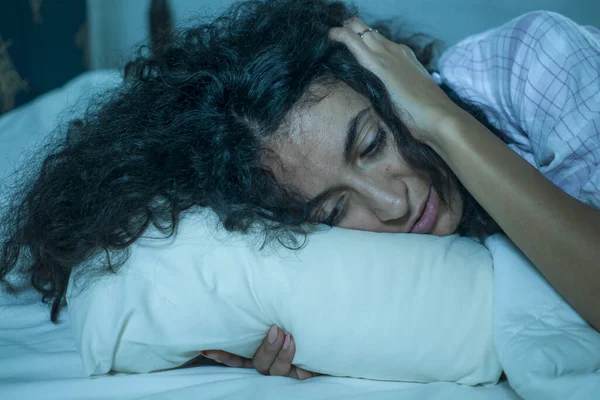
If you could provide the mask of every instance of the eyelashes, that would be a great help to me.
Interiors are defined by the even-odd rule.
[[[387,136],[385,130],[379,127],[377,134],[375,138],[369,145],[360,155],[361,158],[365,158],[368,157],[373,158],[377,156],[385,145],[386,138]]]
[[[338,202],[330,214],[322,223],[331,226],[333,226],[339,223],[343,218],[345,214],[347,208],[345,206],[345,197],[342,197]]]
[[[361,158],[375,159],[382,151],[385,146],[387,137],[387,133],[384,129],[380,127],[374,140],[369,145],[360,155]],[[331,226],[337,225],[344,217],[347,212],[346,197],[344,196],[339,199],[334,208],[327,218],[322,223]]]

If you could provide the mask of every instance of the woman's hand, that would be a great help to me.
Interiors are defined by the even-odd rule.
[[[231,367],[242,368],[253,368],[263,375],[280,376],[290,377],[296,379],[302,380],[321,375],[291,365],[295,354],[295,343],[292,336],[274,325],[272,325],[261,345],[255,354],[252,360],[244,358],[238,356],[224,351],[216,350],[208,350],[200,353],[205,357],[226,365]]]
[[[344,44],[355,57],[361,65],[372,72],[383,81],[403,120],[409,119],[411,131],[416,139],[428,144],[435,139],[440,133],[442,125],[450,120],[463,115],[463,111],[453,102],[446,95],[433,80],[428,72],[416,58],[413,52],[408,46],[395,43],[389,40],[374,30],[369,31],[369,27],[356,17],[345,22],[343,27],[331,29],[329,33],[330,39]],[[362,39],[358,33],[363,33]]]
[[[330,39],[344,43],[361,65],[377,75],[384,83],[393,100],[399,107],[399,111],[406,110],[412,118],[411,132],[414,136],[431,147],[445,162],[469,192],[561,295],[596,329],[600,330],[600,310],[598,303],[600,288],[600,269],[597,264],[600,257],[600,211],[574,198],[553,184],[539,171],[511,149],[475,118],[455,105],[432,80],[408,47],[393,43],[374,31],[370,32],[365,24],[356,18],[346,22],[343,27],[330,29]],[[356,33],[363,33],[363,39]]]

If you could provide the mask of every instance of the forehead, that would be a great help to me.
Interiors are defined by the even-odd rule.
[[[344,149],[348,124],[360,111],[369,106],[368,101],[345,84],[339,84],[318,100],[305,102],[291,112],[285,124],[280,128],[281,132],[269,147],[274,156],[271,160],[266,162],[273,173],[278,182],[292,186],[306,196],[313,197],[338,176],[344,172]]]

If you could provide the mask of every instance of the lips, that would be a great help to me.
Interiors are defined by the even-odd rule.
[[[438,208],[438,196],[431,185],[428,197],[424,205],[421,206],[420,210],[420,214],[418,218],[415,222],[410,230],[411,233],[416,233],[425,234],[430,233],[437,220]]]

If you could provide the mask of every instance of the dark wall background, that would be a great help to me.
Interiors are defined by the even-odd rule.
[[[46,92],[62,85],[72,78],[88,69],[86,6],[86,0],[0,0],[0,115]]]

